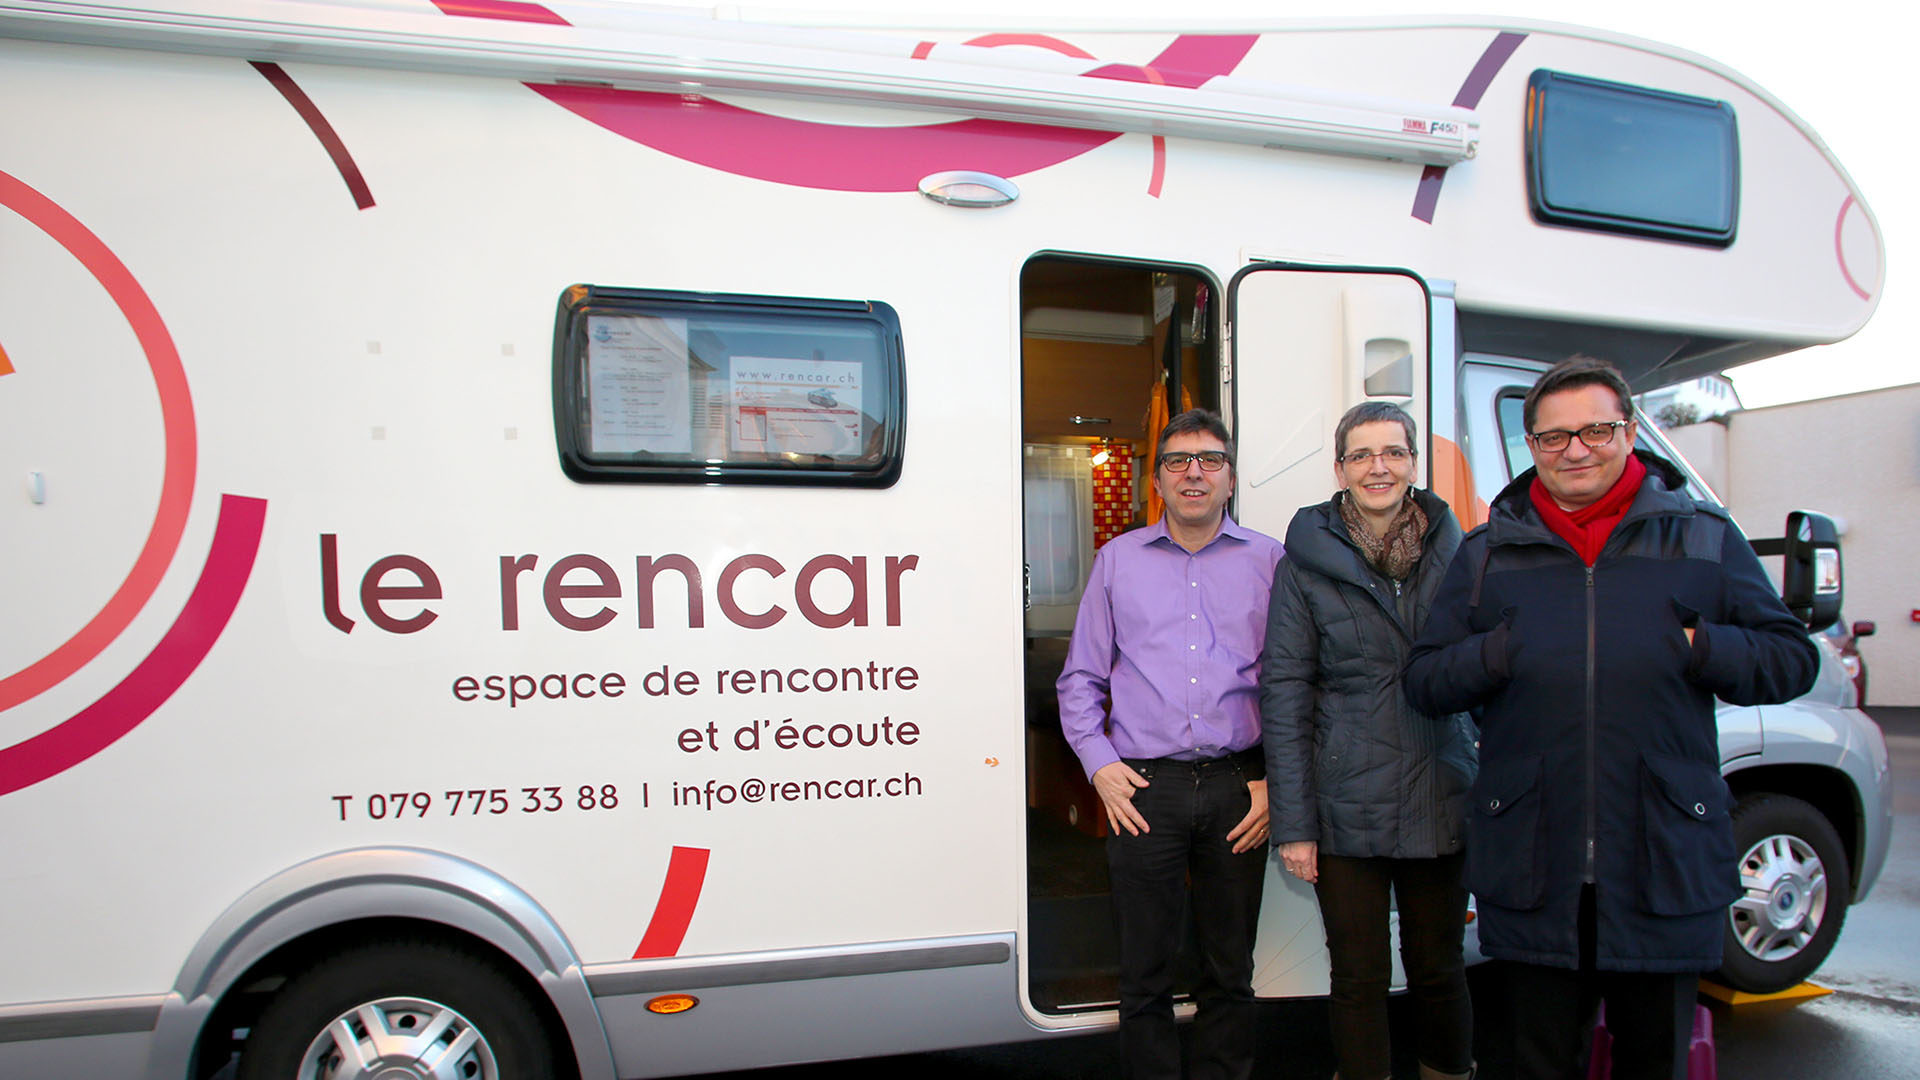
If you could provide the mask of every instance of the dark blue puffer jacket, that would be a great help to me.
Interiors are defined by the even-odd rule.
[[[1465,713],[1436,718],[1416,712],[1401,690],[1402,668],[1462,536],[1447,503],[1427,490],[1412,491],[1429,520],[1421,557],[1406,581],[1397,585],[1368,565],[1340,516],[1339,499],[1301,509],[1292,521],[1270,599],[1260,681],[1272,842],[1316,841],[1321,854],[1349,857],[1430,858],[1462,850],[1466,799],[1474,773],[1473,732]]]
[[[1468,883],[1478,902],[1480,946],[1490,956],[1570,969],[1578,964],[1577,913],[1582,883],[1596,885],[1596,966],[1607,971],[1703,972],[1719,965],[1726,906],[1738,893],[1728,787],[1720,775],[1713,698],[1741,705],[1784,702],[1805,693],[1817,675],[1818,657],[1804,626],[1785,609],[1748,544],[1722,508],[1687,498],[1679,470],[1653,454],[1637,452],[1649,471],[1640,491],[1591,569],[1539,519],[1527,493],[1535,472],[1528,470],[1495,498],[1488,523],[1467,534],[1405,670],[1408,698],[1429,714],[1480,709],[1480,767],[1468,822]],[[1682,628],[1696,629],[1691,648]]]

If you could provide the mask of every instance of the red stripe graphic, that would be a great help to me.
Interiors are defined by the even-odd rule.
[[[179,354],[155,306],[125,265],[88,228],[39,191],[0,170],[0,205],[10,208],[62,246],[98,281],[131,329],[151,369],[159,401],[164,434],[163,480],[154,520],[132,568],[102,609],[68,640],[32,664],[0,679],[0,713],[47,690],[86,664],[119,635],[145,605],[173,559],[188,517],[197,460],[196,430],[191,397]]]
[[[1848,265],[1844,245],[1844,228],[1848,214],[1855,204],[1855,200],[1852,194],[1848,194],[1841,205],[1835,224],[1835,249],[1843,279],[1852,291],[1863,300],[1870,300],[1873,295],[1855,279]],[[4,367],[4,354],[0,354],[0,368]]]
[[[1070,43],[1048,35],[1024,33],[990,33],[970,39],[965,44],[980,47],[1027,46],[1040,47],[1075,58],[1088,60],[1097,59],[1092,54]]]
[[[348,188],[358,208],[364,210],[374,206],[374,200],[360,170],[338,135],[308,96],[277,63],[254,61],[251,63],[295,109],[324,147]]]
[[[266,500],[224,494],[215,533],[202,573],[182,612],[152,652],[127,677],[92,704],[54,728],[0,751],[0,796],[53,777],[99,753],[139,725],[165,702],[203,661],[227,625],[239,601],[257,557],[267,505]]]
[[[701,894],[711,849],[675,846],[650,923],[633,956],[638,959],[672,956],[678,952]]]
[[[4,347],[0,347],[0,375],[4,375],[13,373],[14,369],[9,360],[5,351]]]
[[[513,0],[433,0],[437,8],[450,15],[560,25],[571,25],[567,20],[541,5]]]

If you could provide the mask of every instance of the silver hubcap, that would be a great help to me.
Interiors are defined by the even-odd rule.
[[[450,1008],[424,999],[395,997],[364,1003],[336,1017],[311,1043],[302,1059],[298,1080],[498,1080],[498,1069],[486,1039],[466,1018]]]
[[[1731,906],[1729,915],[1734,935],[1748,954],[1762,961],[1777,962],[1789,959],[1805,949],[1819,930],[1826,912],[1827,880],[1824,866],[1810,845],[1797,836],[1777,834],[1762,839],[1746,852],[1739,865],[1742,894]]]

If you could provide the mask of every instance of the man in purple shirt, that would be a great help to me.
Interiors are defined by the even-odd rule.
[[[1198,1007],[1190,1063],[1193,1080],[1243,1080],[1251,1074],[1254,1042],[1252,957],[1268,838],[1264,762],[1259,745],[1258,675],[1271,585],[1283,549],[1277,540],[1237,525],[1223,513],[1233,482],[1231,438],[1217,413],[1193,409],[1173,418],[1160,435],[1153,481],[1168,510],[1162,523],[1123,534],[1100,550],[1078,612],[1065,668],[1057,683],[1063,730],[1102,801],[1111,828],[1107,848],[1120,950],[1120,1024],[1125,1062],[1132,1078],[1180,1078],[1180,1045],[1173,1015],[1174,961],[1187,932],[1182,917],[1189,882],[1201,964],[1192,991]]]

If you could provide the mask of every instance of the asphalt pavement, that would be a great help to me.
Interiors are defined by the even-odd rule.
[[[1920,1076],[1920,708],[1868,707],[1887,735],[1895,790],[1895,825],[1887,864],[1869,899],[1850,908],[1840,941],[1813,981],[1832,993],[1794,1006],[1759,1005],[1730,1008],[1713,1002],[1718,1080],[1909,1080]],[[1114,1080],[1123,1074],[1115,1035],[1099,1034],[972,1049],[727,1074],[745,1080],[853,1080],[905,1076],[933,1080]],[[1334,1068],[1323,1000],[1262,1002],[1262,1035],[1254,1076],[1260,1080],[1326,1080]],[[1471,970],[1483,1080],[1504,1080],[1500,965],[1488,962]],[[1410,1027],[1405,998],[1395,1000],[1395,1078],[1417,1080],[1418,1069],[1404,1035]]]
[[[1812,981],[1834,993],[1788,1009],[1715,1010],[1720,1080],[1826,1078],[1906,1080],[1920,1075],[1920,708],[1870,707],[1866,708],[1886,733],[1891,759],[1895,817],[1891,846],[1882,875],[1867,900],[1851,907],[1837,946]]]

